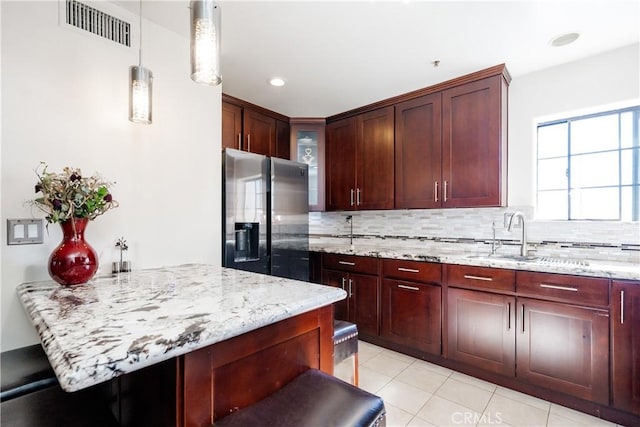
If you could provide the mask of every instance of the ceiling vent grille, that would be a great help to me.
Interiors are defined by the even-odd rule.
[[[87,5],[81,3],[75,0],[66,0],[66,23],[70,25],[123,45],[129,47],[131,46],[131,25],[126,22]]]

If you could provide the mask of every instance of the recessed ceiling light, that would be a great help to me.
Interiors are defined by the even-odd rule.
[[[285,85],[285,81],[283,79],[279,78],[274,78],[270,80],[269,79],[269,84],[273,86],[280,87]]]
[[[571,33],[567,33],[554,37],[550,42],[550,44],[554,47],[559,47],[567,45],[572,43],[578,39],[580,35],[576,32],[569,32]]]

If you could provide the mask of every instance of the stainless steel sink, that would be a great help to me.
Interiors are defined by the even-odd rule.
[[[586,261],[567,258],[544,256],[538,256],[504,255],[472,255],[467,258],[493,260],[499,260],[523,262],[534,263],[558,265],[583,266],[587,266],[590,264]]]

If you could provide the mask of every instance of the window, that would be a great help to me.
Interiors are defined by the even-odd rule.
[[[587,220],[611,220],[636,221],[640,219],[640,106],[539,124],[537,130],[537,218],[542,219]]]

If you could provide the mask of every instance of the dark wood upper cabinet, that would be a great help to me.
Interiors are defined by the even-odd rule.
[[[356,175],[356,209],[370,210],[375,209],[392,209],[394,205],[394,110],[392,106],[356,116],[357,127]]]
[[[525,298],[518,298],[517,364],[517,377],[527,382],[606,405],[609,401],[609,314],[606,310]]]
[[[506,206],[507,158],[507,84],[501,74],[448,89],[442,93],[442,113],[443,117],[442,136],[443,140],[442,163],[442,207]]]
[[[275,146],[276,126],[276,120],[273,118],[249,109],[245,109],[243,125],[245,136],[244,147],[246,151],[269,156]]]
[[[289,118],[274,112],[233,97],[223,94],[222,107],[222,148],[232,148],[264,155],[290,159]]]
[[[326,187],[326,210],[355,210],[355,188],[356,171],[355,167],[356,157],[356,120],[352,117],[327,124],[326,129]]]
[[[400,103],[395,106],[395,208],[437,208],[442,206],[439,186],[442,186],[442,160],[441,105],[442,96],[440,92]]]
[[[242,114],[243,110],[242,107],[226,102],[222,102],[222,148],[231,148],[241,150],[242,148],[242,141],[243,137],[242,130]]]
[[[394,144],[394,122],[393,107],[387,107],[327,124],[326,131],[326,150],[327,154],[326,171],[326,200],[327,210],[388,209],[393,208],[394,200],[393,160]]]
[[[623,281],[613,280],[612,285],[612,308],[611,312],[612,336],[612,375],[613,405],[618,408],[640,416],[640,282]]]

